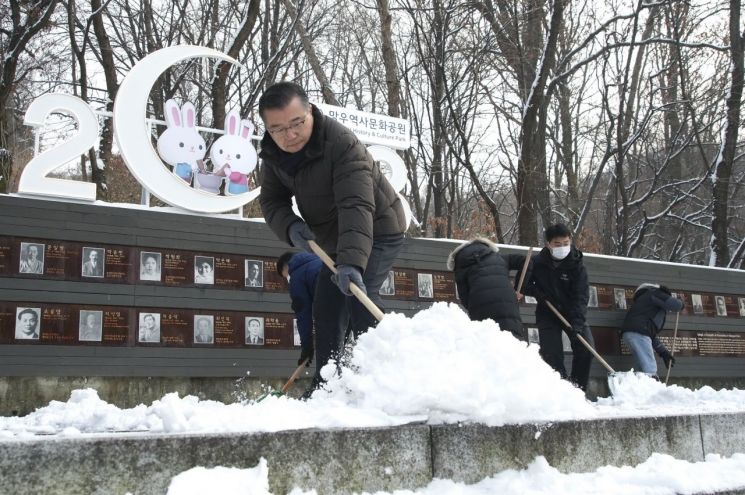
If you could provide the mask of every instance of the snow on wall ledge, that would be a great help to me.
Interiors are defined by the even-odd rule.
[[[295,487],[322,493],[391,491],[426,486],[434,477],[473,483],[506,469],[525,469],[539,454],[562,472],[590,472],[604,465],[633,465],[643,462],[655,451],[683,460],[702,461],[709,452],[728,456],[745,450],[745,413],[608,419],[513,425],[494,427],[476,424],[446,425],[413,424],[381,428],[308,429],[268,433],[238,433],[226,434],[82,436],[63,438],[0,441],[0,493],[113,493],[164,494],[173,476],[197,466],[251,468],[264,457],[272,467],[268,474],[272,493],[287,493]]]

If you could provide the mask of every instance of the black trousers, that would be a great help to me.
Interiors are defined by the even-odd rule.
[[[313,302],[313,314],[315,330],[315,354],[316,374],[311,388],[315,388],[323,381],[320,375],[320,370],[331,359],[336,359],[338,364],[344,346],[346,330],[350,322],[355,338],[377,324],[375,317],[353,296],[345,296],[331,279],[332,271],[324,265],[319,272]],[[363,277],[367,294],[371,301],[383,311],[384,307],[379,291],[402,247],[404,242],[403,234],[374,238],[372,249]]]
[[[569,380],[585,391],[589,380],[590,368],[593,356],[590,352],[578,339],[567,332],[570,339],[571,348],[573,353],[571,375],[568,375],[564,364],[564,355],[562,337],[562,332],[566,331],[563,326],[555,326],[539,328],[540,354],[544,361],[561,374],[562,378]],[[589,325],[585,324],[582,335],[589,344],[594,347],[594,340]]]

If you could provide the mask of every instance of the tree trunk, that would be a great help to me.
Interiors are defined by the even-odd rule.
[[[730,38],[731,82],[726,99],[726,120],[724,137],[713,173],[713,206],[710,266],[727,266],[730,260],[728,240],[728,232],[729,220],[728,216],[730,183],[735,156],[740,122],[740,111],[743,88],[743,40],[740,31],[740,16],[741,0],[730,0],[729,34]]]
[[[309,63],[317,80],[320,85],[325,103],[340,106],[340,104],[336,98],[329,81],[318,58],[310,38],[297,12],[292,0],[281,0],[285,8],[294,21],[294,27],[297,33],[300,38]]]

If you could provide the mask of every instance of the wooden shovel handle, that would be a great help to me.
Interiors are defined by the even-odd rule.
[[[673,341],[671,349],[671,357],[674,356],[676,340],[677,336],[679,319],[680,311],[676,312],[676,317],[674,330]],[[670,365],[667,368],[665,383],[667,386],[672,366],[672,361],[670,361]]]
[[[615,373],[615,371],[596,351],[581,335],[577,334],[577,338],[610,373]],[[561,314],[553,305],[550,301],[546,300],[545,302],[546,304],[562,322],[565,326],[571,330],[572,326]]]
[[[350,281],[349,289],[353,294],[368,310],[379,322],[384,318],[384,314],[369,298],[366,293],[355,284]],[[326,253],[315,241],[309,239],[308,243],[315,254],[319,256],[326,266],[336,275],[337,272],[334,262]]]
[[[521,293],[522,288],[531,257],[533,250],[532,245],[529,249],[524,262],[518,285],[516,291],[517,293]]]
[[[285,394],[289,389],[303,370],[307,365],[310,358],[306,358],[295,370],[292,374],[288,380],[281,389],[281,393]]]

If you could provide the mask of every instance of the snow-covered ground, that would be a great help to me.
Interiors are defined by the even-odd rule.
[[[492,426],[563,420],[745,411],[745,390],[688,389],[661,384],[641,374],[623,373],[616,375],[613,396],[592,402],[544,363],[538,353],[538,346],[520,342],[491,322],[472,322],[457,305],[438,303],[410,318],[394,313],[358,340],[348,366],[337,376],[333,364],[323,369],[328,385],[306,402],[272,395],[261,401],[226,404],[169,394],[150,404],[123,410],[100,399],[94,389],[75,390],[67,402],[53,402],[24,417],[0,417],[0,441],[39,436],[115,435],[119,432],[184,433],[259,432],[312,428],[393,426],[421,420],[430,424],[473,422]],[[591,474],[562,475],[538,458],[525,472],[508,471],[468,487],[442,479],[415,493],[562,493],[561,487],[572,493],[599,493],[591,488],[609,484],[617,491],[602,489],[602,493],[685,493],[711,487],[705,483],[717,480],[718,469],[736,471],[744,477],[740,482],[727,478],[727,487],[745,485],[745,455],[738,454],[729,459],[710,457],[706,463],[690,464],[657,454],[635,469],[606,467]],[[266,470],[272,468],[264,463],[251,470],[191,470],[174,478],[170,493],[182,495],[203,481],[213,487],[215,476],[245,487],[248,478],[259,491],[230,491],[229,487],[218,493],[266,493]],[[702,484],[676,485],[690,479]],[[626,485],[643,488],[623,491]]]
[[[612,467],[608,466],[600,468],[596,472],[564,474],[549,465],[543,457],[538,457],[524,470],[507,470],[471,485],[440,479],[434,480],[426,487],[415,490],[396,490],[393,495],[595,495],[668,495],[702,493],[709,493],[745,486],[745,454],[736,454],[729,458],[709,454],[705,462],[692,463],[675,459],[667,455],[653,454],[647,461],[637,466]],[[200,495],[204,493],[218,493],[222,495],[269,495],[268,472],[271,468],[263,458],[256,467],[251,469],[219,468],[212,469],[196,468],[183,472],[172,479],[167,495]],[[290,495],[311,495],[316,491],[305,492],[296,488]],[[375,495],[385,495],[382,491]]]

